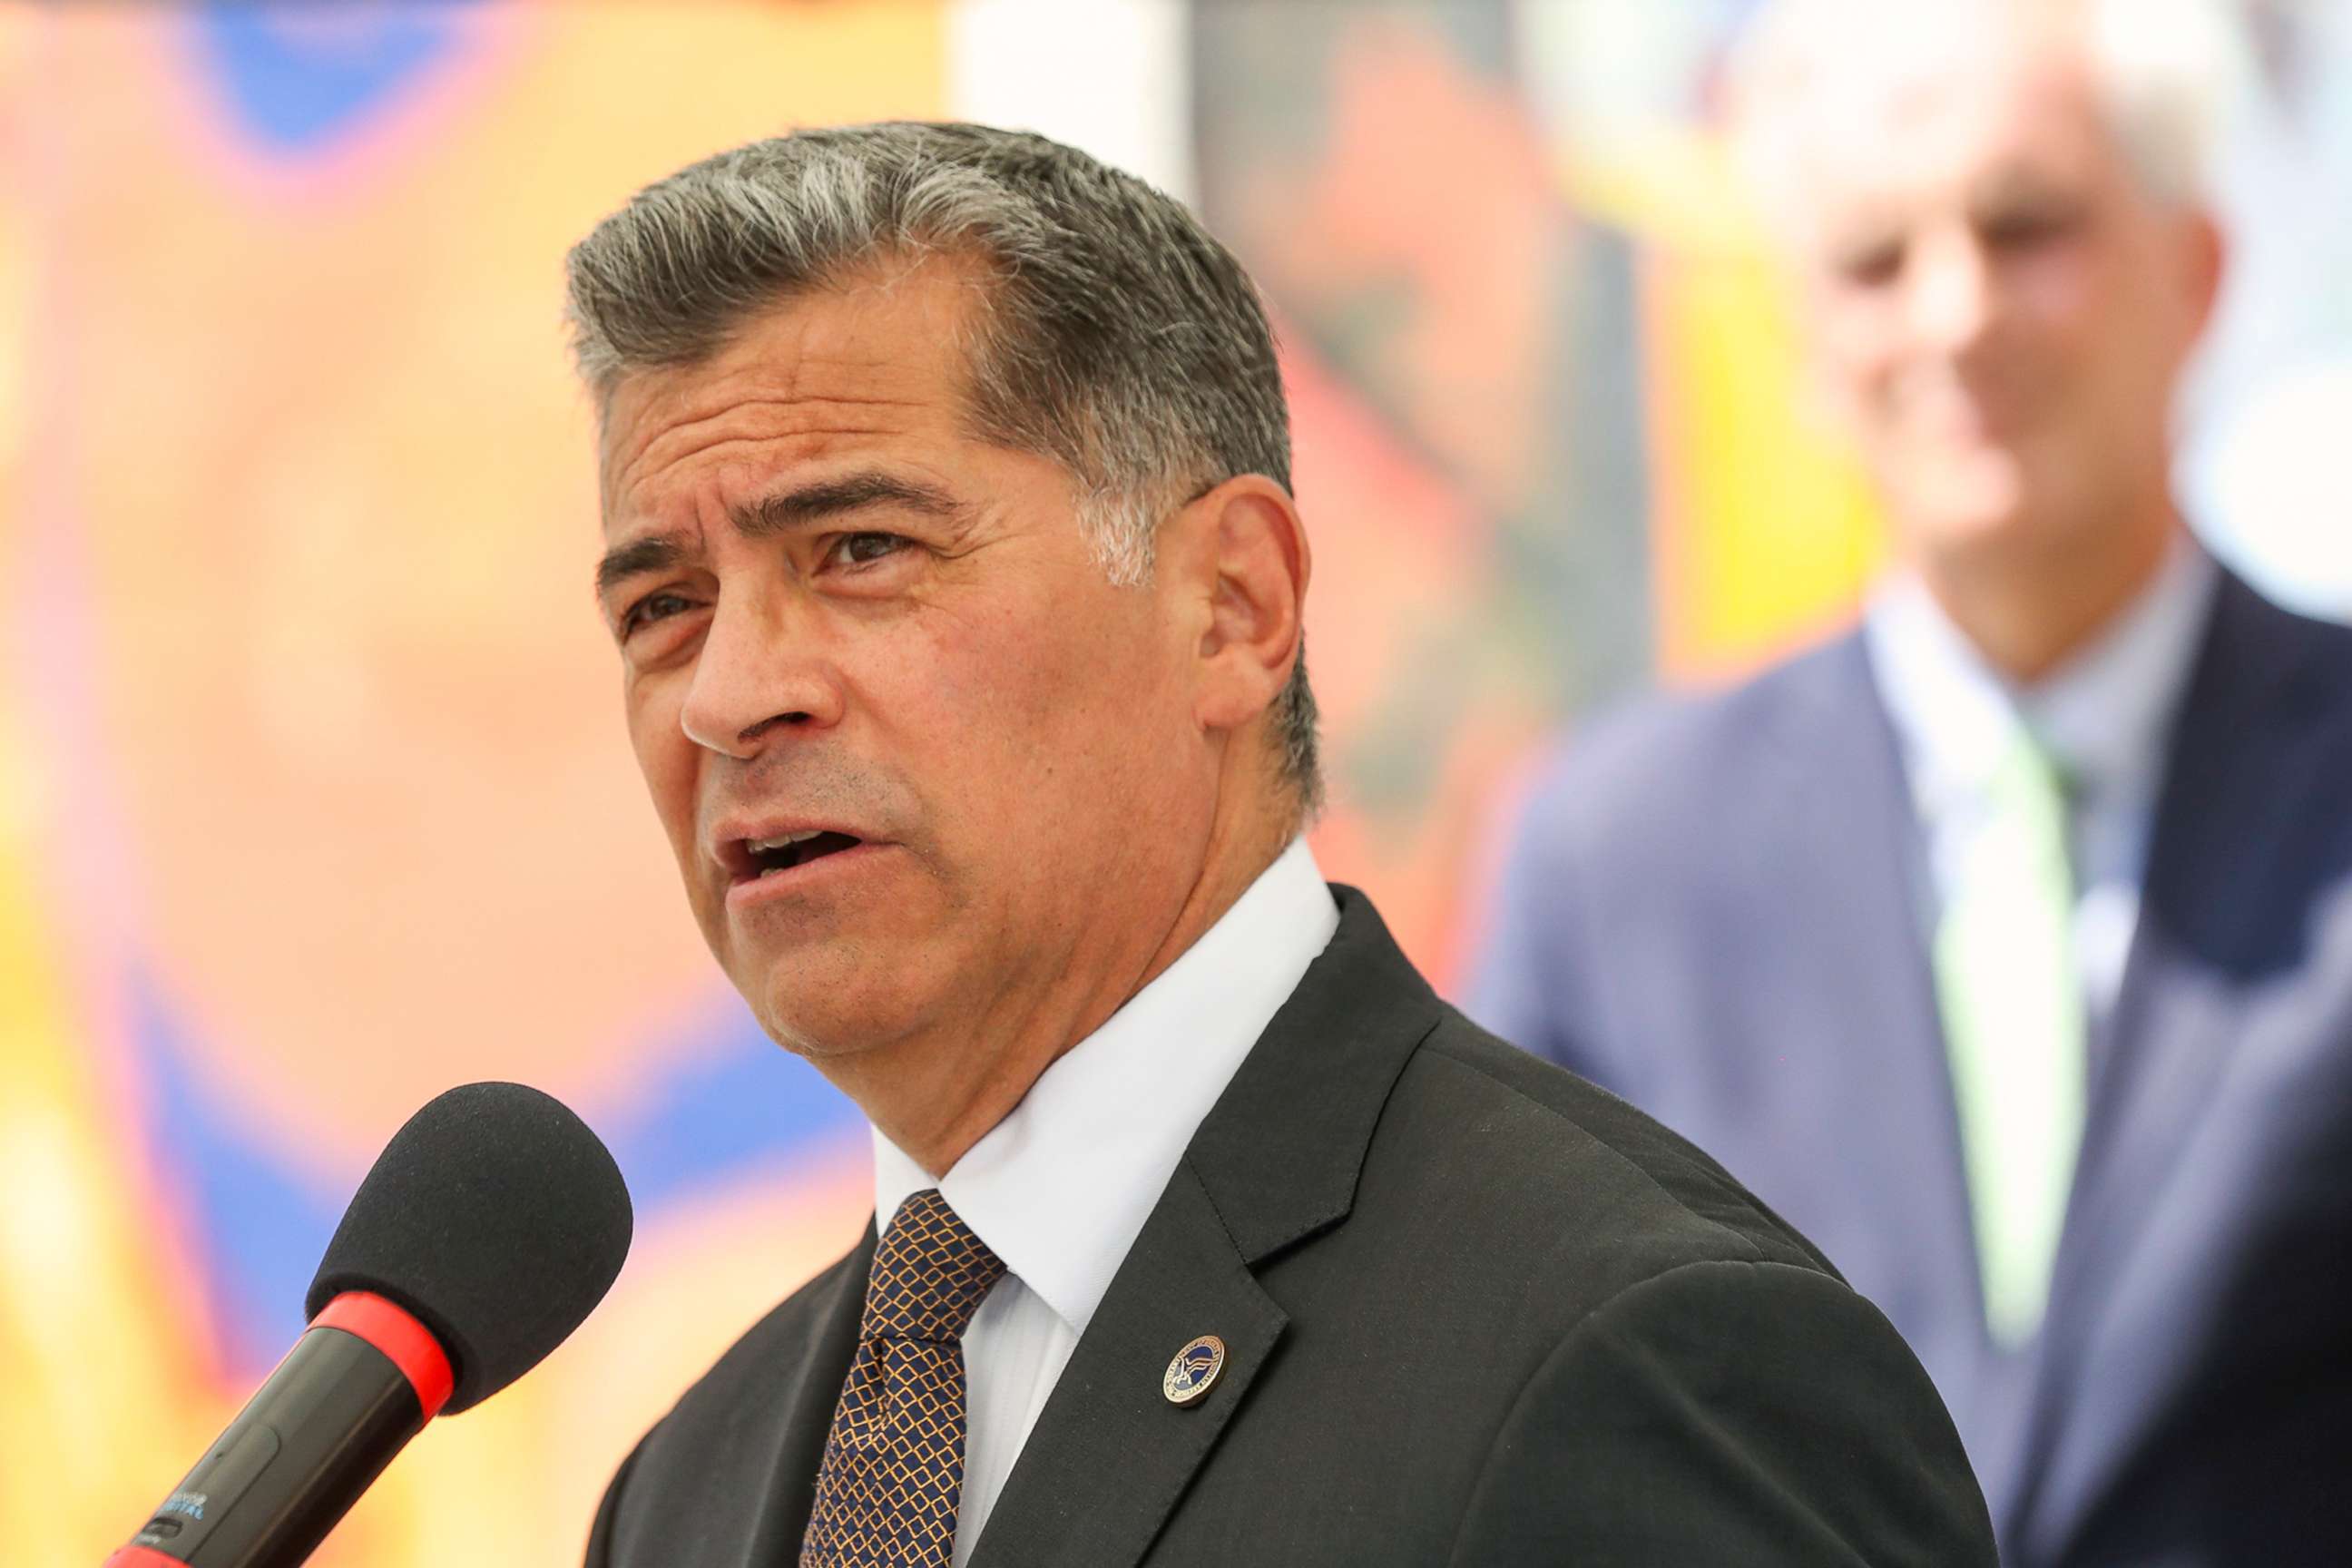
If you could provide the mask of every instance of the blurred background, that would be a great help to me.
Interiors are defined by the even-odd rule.
[[[616,1151],[639,1207],[635,1255],[606,1306],[538,1375],[413,1447],[321,1553],[340,1567],[576,1562],[598,1491],[630,1442],[740,1329],[851,1242],[871,1201],[863,1122],[817,1076],[761,1037],[698,943],[623,737],[615,665],[588,591],[596,538],[588,407],[570,379],[559,313],[563,249],[638,185],[714,149],[800,124],[896,117],[979,119],[1045,130],[1148,176],[1192,202],[1260,279],[1286,343],[1302,506],[1318,554],[1308,629],[1328,727],[1334,808],[1315,838],[1327,874],[1365,887],[1441,988],[1457,981],[1496,822],[1541,740],[1644,685],[1730,678],[1846,618],[1885,546],[1860,481],[1804,415],[1787,325],[1713,127],[1739,0],[797,0],[666,4],[21,5],[0,8],[0,1508],[13,1564],[94,1564],[129,1534],[299,1331],[302,1289],[349,1192],[392,1129],[442,1087],[488,1076],[532,1081],[576,1106]],[[2351,6],[2241,0],[2224,185],[2238,247],[2223,321],[2187,408],[2181,489],[2214,550],[2281,600],[2326,615],[2352,614],[2352,503],[2332,457],[2352,422],[2352,202]]]

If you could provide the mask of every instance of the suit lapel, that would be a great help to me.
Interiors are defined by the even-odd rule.
[[[1025,1568],[1034,1564],[1131,1564],[1139,1558],[1225,1426],[1235,1416],[1284,1331],[1287,1319],[1258,1286],[1222,1227],[1195,1174],[1181,1166],[1061,1376],[1007,1483],[972,1557],[972,1568]],[[1201,1334],[1222,1338],[1228,1360],[1214,1382],[1195,1403],[1180,1407],[1163,1397],[1161,1377],[1174,1352]]]
[[[814,1501],[814,1491],[842,1389],[856,1351],[877,1239],[870,1219],[858,1247],[835,1268],[822,1289],[825,1293],[799,1379],[775,1415],[777,1444],[771,1484],[755,1533],[757,1546],[750,1561],[761,1563],[796,1563]]]
[[[2184,1174],[2179,1154],[2214,1093],[2245,1016],[2246,976],[2262,972],[2265,954],[2296,940],[2279,921],[2302,919],[2305,900],[2279,895],[2293,880],[2297,830],[2318,810],[2342,809],[2336,803],[2304,805],[2301,792],[2336,785],[2298,754],[2319,731],[2301,721],[2305,703],[2329,700],[2303,678],[2308,650],[2281,614],[2234,577],[2224,574],[2203,648],[2174,733],[2149,847],[2139,915],[2108,1047],[2094,1079],[2076,1184],[2052,1288],[2048,1353],[2053,1361],[2040,1426],[2046,1444],[2067,1401],[2079,1395],[2126,1400],[2158,1392],[2076,1390],[2069,1373],[2097,1329],[2113,1288]]]
[[[1025,1444],[971,1560],[975,1568],[1130,1568],[1147,1552],[1227,1425],[1243,1418],[1253,1389],[1274,1372],[1287,1317],[1255,1278],[1255,1266],[1346,1219],[1378,1114],[1407,1058],[1441,1017],[1442,1005],[1400,952],[1361,894],[1339,888],[1340,927],[1210,1112],[1115,1278]],[[1164,1398],[1160,1379],[1176,1351],[1203,1333],[1224,1340],[1228,1361],[1205,1395],[1181,1408]]]
[[[2238,580],[2226,576],[2174,736],[2150,844],[2133,948],[2116,1005],[2112,1041],[2093,1087],[2074,1209],[2053,1292],[2081,1293],[2109,1274],[2134,1243],[2191,1123],[2207,1102],[2239,1015],[2230,953],[2250,942],[2264,942],[2279,914],[2273,896],[2300,816],[2283,792],[2319,784],[2299,767],[2294,747],[2308,731],[2292,718],[2302,694],[2296,677],[2301,650],[2262,623],[2274,613]]]
[[[1901,1257],[1835,1260],[1908,1331],[1927,1341],[1919,1351],[1947,1386],[1979,1346],[1981,1307],[1969,1199],[1944,1037],[1926,944],[1924,846],[1895,733],[1877,689],[1864,640],[1857,634],[1826,649],[1780,749],[1780,808],[1790,830],[1766,836],[1776,861],[1761,874],[1768,898],[1782,909],[1798,973],[1818,999],[1802,1016],[1835,1023],[1775,1044],[1791,1058],[1812,1057],[1812,1070],[1791,1073],[1826,1097],[1820,1120],[1843,1144],[1841,1168],[1853,1173],[1874,1218],[1857,1232],[1884,1233],[1880,1206],[1902,1194],[1910,1213]]]

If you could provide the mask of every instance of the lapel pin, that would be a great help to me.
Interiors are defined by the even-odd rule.
[[[1216,1380],[1225,1363],[1227,1352],[1223,1342],[1215,1335],[1203,1335],[1187,1343],[1173,1356],[1163,1376],[1162,1390],[1168,1402],[1180,1405],[1191,1404],[1203,1395]]]

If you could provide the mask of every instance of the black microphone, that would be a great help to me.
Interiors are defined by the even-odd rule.
[[[329,1245],[305,1300],[311,1324],[240,1414],[130,1542],[108,1559],[107,1568],[286,1568],[303,1563],[394,1457],[436,1413],[463,1411],[520,1377],[565,1339],[603,1299],[626,1257],[633,1209],[618,1167],[593,1132],[557,1100],[522,1085],[485,1081],[446,1091],[419,1110],[395,1134],[362,1184]]]

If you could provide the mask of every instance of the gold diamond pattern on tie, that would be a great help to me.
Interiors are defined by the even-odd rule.
[[[961,1334],[1005,1267],[952,1211],[936,1189],[925,1189],[904,1201],[877,1246],[867,1290],[859,1343],[835,1412],[799,1559],[802,1568],[945,1568],[951,1559],[962,1478],[966,1425],[966,1389]]]

